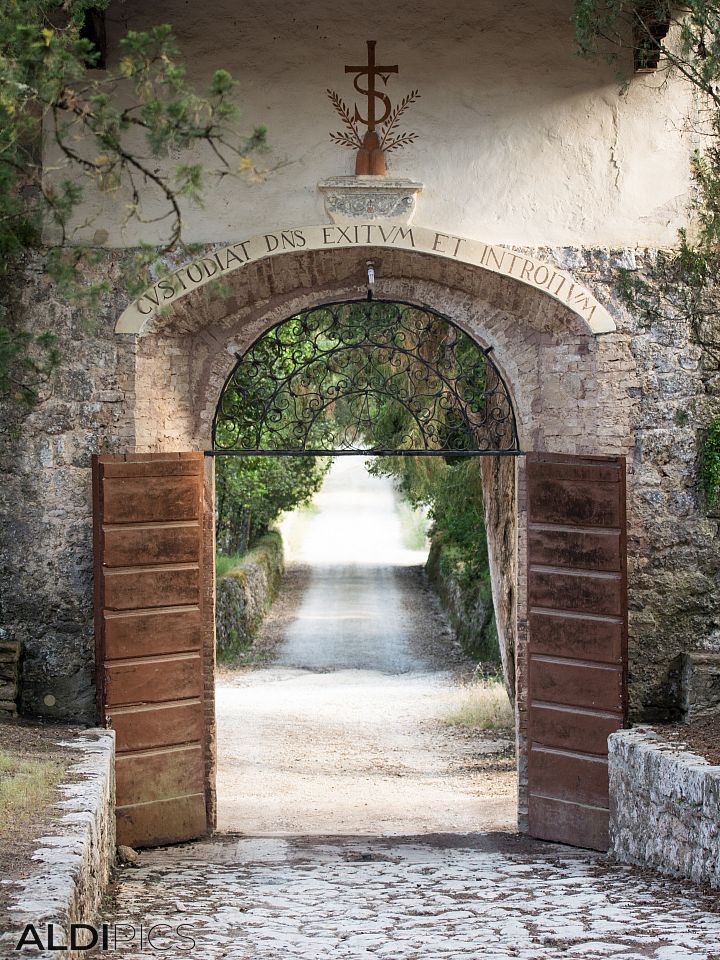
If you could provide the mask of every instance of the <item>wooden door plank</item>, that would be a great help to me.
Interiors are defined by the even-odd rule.
[[[116,787],[117,805],[122,806],[149,802],[195,794],[203,791],[203,772],[202,751],[200,743],[183,745],[118,755],[116,759]]]
[[[528,485],[533,523],[557,523],[564,526],[601,527],[618,528],[620,524],[620,512],[618,500],[618,484],[569,480],[539,481],[533,478]]]
[[[194,741],[199,742],[203,736],[204,718],[201,698],[155,704],[145,704],[137,706],[125,706],[107,710],[116,734],[116,746],[118,753],[145,750],[165,746],[181,744]]]
[[[166,845],[194,839],[207,833],[205,800],[203,792],[192,795],[166,799],[148,803],[121,806],[116,808],[117,834],[117,843],[135,847]]]
[[[547,746],[574,751],[582,750],[600,756],[606,756],[608,748],[608,736],[622,728],[623,722],[621,714],[575,709],[564,705],[534,702],[529,709],[533,736],[539,742]]]
[[[582,572],[567,573],[532,567],[529,588],[529,602],[532,608],[541,607],[552,609],[561,609],[569,612],[586,613],[619,617],[623,614],[624,586],[621,574]]]
[[[191,653],[139,658],[128,661],[110,661],[106,668],[106,703],[108,708],[116,706],[159,702],[198,697],[202,691],[202,663],[199,653]]]
[[[600,807],[607,807],[608,789],[608,769],[607,756],[587,755],[533,744],[530,751],[529,762],[529,771],[533,786],[531,796],[548,796],[560,800]]]
[[[131,525],[127,524],[115,526],[106,524],[104,530],[105,549],[104,554],[104,563],[107,568],[190,562],[196,561],[199,553],[201,529],[198,520],[163,523]]]
[[[123,659],[145,655],[149,656],[200,649],[202,642],[202,619],[199,605],[123,611],[104,611],[103,620],[105,639],[105,660]]]
[[[529,830],[532,836],[548,841],[568,844],[594,850],[606,851],[609,843],[609,812],[607,808],[566,802],[553,798],[531,796],[529,800]]]
[[[621,568],[620,547],[620,531],[601,529],[576,531],[571,528],[560,529],[537,525],[528,531],[528,544],[529,562],[533,564],[563,566],[609,572],[619,572]]]
[[[123,523],[161,522],[187,520],[197,520],[199,516],[199,476],[132,477],[104,480],[103,486],[104,510],[104,523],[110,524]]]
[[[530,655],[539,654],[606,663],[623,664],[623,624],[621,618],[574,615],[561,611],[534,609],[529,616]]]
[[[113,463],[105,462],[104,477],[111,479],[119,479],[126,478],[135,480],[139,478],[166,477],[199,477],[202,472],[202,461],[174,459],[156,459],[157,455],[147,455],[152,459],[146,460],[121,461]]]
[[[545,455],[530,454],[528,461],[533,463],[532,481],[569,481],[599,483],[618,483],[622,481],[622,465],[617,462],[613,462],[614,458],[598,458],[570,456],[564,461],[558,456],[549,454]]]
[[[529,691],[531,702],[535,700],[619,712],[623,711],[623,675],[621,666],[593,663],[582,663],[570,660],[562,661],[532,655],[531,660]]]
[[[105,605],[107,610],[130,610],[168,606],[198,606],[200,599],[200,573],[198,564],[167,564],[152,567],[112,568],[105,569]]]

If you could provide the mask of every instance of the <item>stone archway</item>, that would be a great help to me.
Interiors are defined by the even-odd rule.
[[[135,335],[134,402],[130,413],[137,452],[210,449],[212,424],[220,392],[239,354],[279,320],[319,304],[355,299],[364,296],[367,258],[375,263],[378,291],[383,298],[423,306],[450,317],[484,349],[492,349],[493,360],[512,393],[521,448],[542,453],[625,457],[632,444],[629,399],[623,372],[633,366],[625,338],[612,331],[597,337],[581,315],[534,285],[484,267],[406,249],[352,245],[336,249],[296,250],[248,262],[225,276],[221,291],[207,284],[174,301],[168,311],[143,318],[142,332]],[[525,464],[487,460],[484,470],[488,536],[493,591],[507,676],[516,689],[520,775],[520,826],[527,829],[526,773],[528,688],[527,613],[527,530]],[[214,643],[212,617],[206,617],[204,649],[205,766],[209,821],[214,822],[214,708],[212,700]],[[212,557],[212,469],[206,466],[205,554]],[[212,583],[206,597],[211,602]]]

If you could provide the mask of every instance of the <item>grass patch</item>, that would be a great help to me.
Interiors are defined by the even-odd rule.
[[[238,554],[228,555],[216,554],[216,579],[224,576],[241,563],[246,554]]]
[[[458,688],[454,695],[455,701],[445,718],[445,722],[450,725],[472,730],[485,730],[512,731],[514,727],[514,716],[511,704],[504,686],[501,682],[491,679],[481,679],[472,681]]]
[[[17,825],[31,821],[49,804],[53,801],[56,787],[60,781],[64,770],[63,764],[57,761],[38,758],[23,758],[4,750],[0,750],[0,809],[2,813],[0,820],[0,838],[6,838],[15,832]]]

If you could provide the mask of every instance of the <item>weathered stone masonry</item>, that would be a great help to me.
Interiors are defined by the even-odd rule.
[[[691,650],[720,651],[720,515],[706,513],[698,481],[698,466],[704,426],[720,412],[719,372],[716,363],[691,341],[686,326],[668,321],[648,326],[622,309],[617,314],[618,326],[627,337],[634,368],[627,371],[628,401],[632,403],[633,445],[629,462],[628,517],[629,639],[629,691],[631,720],[657,721],[681,716],[682,652]],[[652,257],[627,253],[615,259],[604,251],[567,251],[560,261],[605,302],[616,301],[617,266],[640,270]]]
[[[609,737],[610,817],[611,853],[617,861],[645,866],[675,876],[683,876],[720,889],[720,768],[687,751],[681,743],[672,743],[650,728],[641,727],[630,731],[620,731]]]
[[[5,637],[24,645],[22,709],[55,718],[94,719],[90,459],[91,453],[207,448],[214,406],[235,354],[271,324],[299,309],[325,301],[361,295],[366,249],[288,255],[252,265],[234,275],[224,299],[199,291],[183,300],[140,337],[115,335],[114,324],[127,302],[121,290],[108,297],[89,330],[49,286],[39,258],[29,266],[24,296],[31,329],[55,329],[66,343],[64,365],[47,400],[2,440],[2,509],[6,518],[0,547],[1,625]],[[718,405],[707,391],[716,372],[706,369],[699,351],[680,328],[644,328],[621,307],[614,287],[617,267],[635,263],[632,253],[564,249],[536,251],[538,257],[557,264],[591,289],[616,318],[617,332],[593,338],[565,308],[532,290],[475,268],[401,251],[378,250],[375,256],[384,285],[378,295],[424,303],[445,313],[493,349],[515,400],[523,449],[628,455],[631,713],[634,718],[650,720],[667,716],[679,700],[679,657],[687,649],[720,650],[718,519],[708,518],[699,507],[696,474],[697,434]],[[492,512],[490,538],[499,548],[509,537],[507,509]],[[506,600],[516,584],[496,565],[496,586]],[[506,617],[505,640],[509,653],[516,647],[514,624]],[[511,471],[499,486],[508,505],[513,496]],[[208,711],[212,710],[212,652],[208,651]],[[507,607],[524,602],[522,582]],[[116,262],[109,252],[104,270],[112,277]],[[679,409],[690,414],[686,426],[675,423]],[[522,687],[522,649],[515,654]]]

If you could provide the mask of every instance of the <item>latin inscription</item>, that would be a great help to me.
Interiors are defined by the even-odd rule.
[[[137,332],[142,324],[132,320],[132,314],[148,317],[187,293],[242,266],[269,256],[306,250],[378,246],[425,252],[476,265],[539,289],[567,305],[582,317],[595,329],[596,312],[605,313],[592,296],[560,270],[508,249],[420,227],[395,225],[374,222],[351,225],[326,225],[283,230],[233,244],[187,265],[171,276],[161,279],[128,308],[118,324],[118,331]],[[610,318],[598,317],[599,333],[614,329]]]

